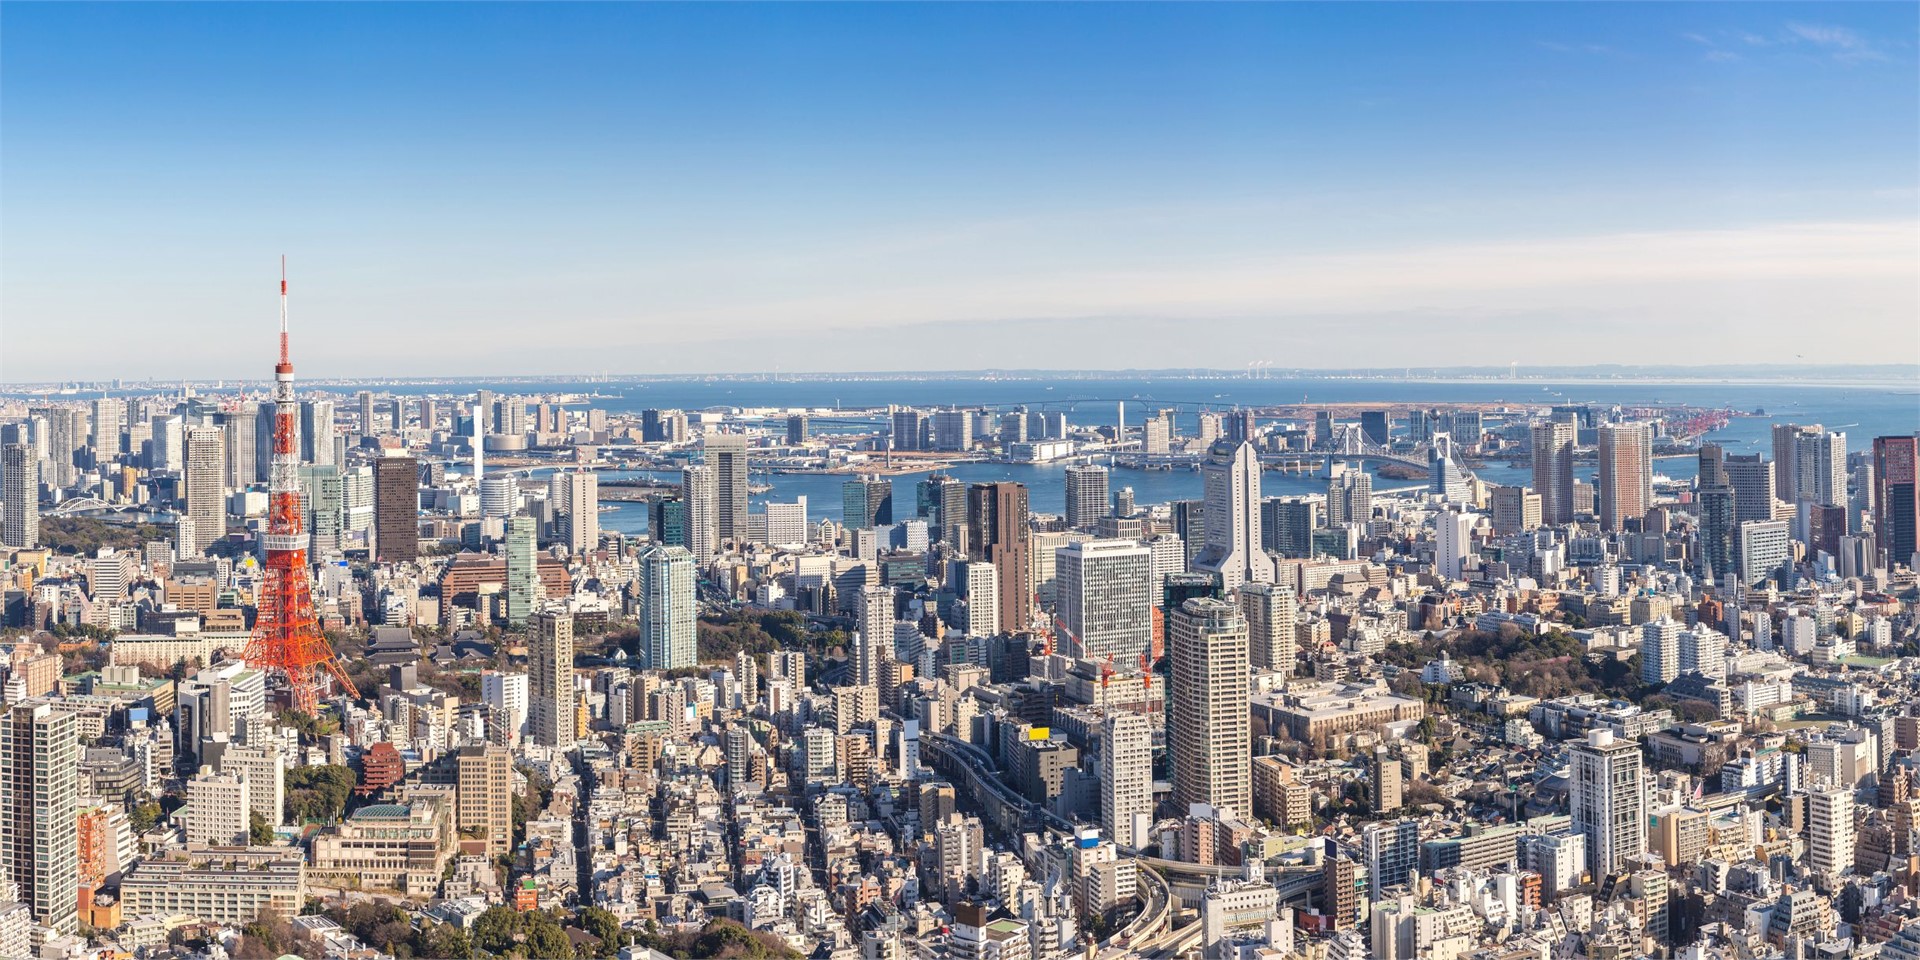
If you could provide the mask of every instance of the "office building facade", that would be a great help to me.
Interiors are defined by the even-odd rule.
[[[1243,816],[1251,814],[1251,754],[1249,712],[1249,659],[1247,623],[1236,607],[1217,599],[1202,597],[1187,600],[1169,614],[1167,625],[1171,700],[1168,719],[1168,738],[1173,754],[1173,800],[1179,810],[1197,802],[1230,809]]]

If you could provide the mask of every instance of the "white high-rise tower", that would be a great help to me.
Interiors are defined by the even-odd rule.
[[[1227,592],[1235,591],[1244,582],[1274,582],[1275,566],[1262,547],[1260,510],[1261,492],[1261,466],[1253,444],[1244,441],[1233,447],[1216,444],[1203,467],[1204,484],[1205,542],[1192,564],[1195,570],[1216,575]]]

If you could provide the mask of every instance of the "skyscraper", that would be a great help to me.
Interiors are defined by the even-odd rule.
[[[1241,586],[1239,596],[1241,612],[1248,624],[1250,661],[1253,667],[1292,675],[1297,660],[1296,615],[1295,595],[1290,587],[1271,583],[1248,583]]]
[[[806,544],[811,540],[811,534],[807,518],[807,498],[803,495],[790,503],[768,501],[763,507],[766,520],[766,543],[779,547],[792,547]]]
[[[310,550],[316,554],[327,551],[338,551],[341,547],[343,528],[343,482],[339,469],[331,465],[317,466],[303,465],[296,468],[310,537]]]
[[[964,581],[967,618],[966,632],[971,635],[992,636],[1000,631],[999,609],[999,581],[997,571],[993,564],[982,561],[968,561],[965,565]]]
[[[1222,423],[1223,436],[1227,443],[1236,446],[1242,442],[1251,443],[1257,441],[1258,435],[1254,411],[1246,409],[1235,409],[1227,414]]]
[[[1815,874],[1836,876],[1853,868],[1855,847],[1853,790],[1849,787],[1827,784],[1812,790],[1808,796],[1808,866]]]
[[[1791,556],[1791,539],[1788,521],[1756,520],[1739,524],[1737,530],[1737,566],[1741,582],[1749,586],[1757,585],[1773,575]]]
[[[927,429],[927,417],[923,412],[912,409],[894,409],[890,415],[890,429],[888,440],[892,449],[902,451],[918,451],[924,448]]]
[[[1123,847],[1133,848],[1145,845],[1145,833],[1152,820],[1152,791],[1153,769],[1151,724],[1144,714],[1118,709],[1108,714],[1101,727],[1102,774],[1100,786],[1102,825],[1111,841]]]
[[[301,461],[316,465],[336,465],[334,439],[334,408],[331,400],[314,399],[299,402],[299,432]]]
[[[568,546],[571,555],[582,556],[599,548],[599,517],[598,476],[591,471],[573,470],[554,474],[549,483],[549,497],[555,512],[556,538]]]
[[[535,556],[537,525],[535,519],[524,514],[506,518],[503,548],[506,570],[506,617],[508,628],[516,630],[524,629],[534,610],[540,583],[538,576]]]
[[[1109,472],[1105,466],[1090,464],[1066,467],[1065,473],[1065,513],[1068,526],[1075,529],[1090,529],[1099,518],[1109,513]]]
[[[1366,440],[1373,445],[1383,447],[1390,443],[1391,429],[1390,412],[1385,410],[1371,410],[1361,412],[1360,425]]]
[[[259,473],[257,459],[259,444],[256,434],[260,418],[259,411],[250,405],[237,412],[223,415],[222,425],[225,460],[225,485],[233,490],[243,488],[255,482]]]
[[[1920,548],[1920,478],[1920,440],[1912,436],[1883,436],[1875,438],[1873,474],[1876,490],[1874,500],[1875,536],[1878,549],[1885,552],[1889,566],[1909,565]]]
[[[1604,727],[1591,730],[1586,741],[1569,750],[1573,831],[1585,835],[1589,869],[1596,880],[1618,872],[1628,861],[1646,852],[1646,794],[1640,746],[1636,741],[1616,738],[1612,730]]]
[[[476,832],[484,838],[488,852],[495,855],[509,852],[513,846],[512,828],[513,770],[512,752],[506,746],[491,744],[462,746],[454,757],[456,793],[455,827],[460,830]]]
[[[1518,486],[1495,486],[1492,491],[1491,499],[1493,530],[1496,535],[1506,536],[1531,530],[1540,526],[1542,519],[1541,497],[1529,488]]]
[[[877,525],[884,525],[893,523],[893,485],[891,480],[874,475],[864,475],[842,483],[843,524],[850,529],[869,529]]]
[[[1735,495],[1726,467],[1725,449],[1714,443],[1702,443],[1698,455],[1698,476],[1695,496],[1698,521],[1699,550],[1696,558],[1699,569],[1712,578],[1714,584],[1729,585],[1734,574]]]
[[[787,417],[786,428],[786,441],[789,446],[796,446],[804,444],[808,436],[809,426],[808,417],[804,414],[792,414]]]
[[[917,514],[928,520],[930,537],[934,541],[946,543],[964,553],[969,548],[966,543],[968,499],[966,485],[950,476],[936,473],[917,484]]]
[[[714,500],[715,548],[728,541],[742,541],[747,537],[749,486],[747,439],[743,434],[709,434],[702,441],[706,465],[713,470]]]
[[[1474,515],[1448,509],[1435,515],[1434,562],[1437,575],[1446,580],[1459,580],[1465,576],[1466,561],[1473,553],[1472,530],[1476,522]]]
[[[474,405],[477,410],[478,421],[474,426],[474,432],[483,435],[494,433],[497,427],[496,416],[496,399],[493,390],[476,390]]]
[[[1032,577],[1028,557],[1030,538],[1028,491],[1023,484],[1008,482],[973,484],[968,491],[968,555],[993,564],[999,578],[1000,632],[1015,633],[1029,629],[1033,599]]]
[[[19,899],[29,905],[35,921],[65,935],[77,932],[78,839],[80,736],[77,716],[40,700],[8,704],[0,714],[0,869],[17,889]]]
[[[695,561],[691,553],[682,547],[656,544],[647,548],[639,557],[639,575],[636,585],[640,609],[639,651],[642,669],[668,670],[695,665],[698,661],[697,640]]]
[[[1464,503],[1470,501],[1470,489],[1465,475],[1454,458],[1454,450],[1450,434],[1438,433],[1433,436],[1429,470],[1428,490],[1431,496],[1456,503]]]
[[[1798,500],[1797,482],[1799,475],[1796,459],[1797,447],[1796,441],[1803,428],[1796,424],[1772,424],[1771,428],[1772,468],[1775,489],[1779,498],[1791,503]]]
[[[569,612],[543,611],[533,616],[529,639],[530,730],[536,743],[550,747],[567,747],[575,743],[574,658],[573,617]]]
[[[650,538],[656,543],[688,547],[687,502],[682,496],[675,494],[655,496],[648,504],[648,529]]]
[[[528,422],[525,398],[516,396],[502,397],[495,406],[494,433],[515,437],[524,436],[528,431]]]
[[[78,479],[77,452],[86,447],[91,427],[86,409],[67,405],[60,405],[41,409],[47,425],[45,445],[48,468],[46,475],[52,485],[60,490],[71,487]]]
[[[375,525],[376,507],[374,470],[371,466],[363,465],[341,469],[343,528],[351,534],[362,534],[363,538],[370,537]]]
[[[885,663],[891,660],[894,640],[895,606],[893,588],[869,583],[860,589],[853,669],[853,681],[860,686],[880,686]]]
[[[1225,591],[1232,592],[1245,582],[1273,582],[1275,572],[1273,561],[1263,550],[1260,521],[1261,467],[1254,446],[1244,442],[1235,447],[1216,443],[1203,465],[1205,516],[1205,541],[1198,555],[1194,558],[1193,569],[1218,577]]]
[[[186,553],[197,555],[225,536],[225,480],[226,469],[223,438],[220,430],[214,427],[196,426],[185,429],[185,513],[193,522],[193,543],[180,545]]]
[[[359,391],[356,395],[356,401],[358,409],[358,429],[360,434],[364,436],[376,436],[378,433],[375,422],[375,403],[373,395],[370,391]]]
[[[1828,431],[1816,426],[1802,429],[1794,438],[1795,502],[1809,502],[1820,505],[1845,505],[1847,501],[1847,439],[1845,433]]]
[[[1759,454],[1743,455],[1728,454],[1723,457],[1721,463],[1733,491],[1735,519],[1736,524],[1752,521],[1772,520],[1776,497],[1776,476],[1771,464],[1762,459]]]
[[[510,474],[489,474],[480,479],[479,486],[481,516],[486,517],[508,517],[519,510],[521,494],[518,481]]]
[[[375,462],[374,478],[375,522],[375,557],[386,562],[397,563],[415,560],[419,554],[419,485],[418,462],[410,457],[382,457]]]
[[[1076,542],[1057,549],[1055,567],[1057,607],[1077,656],[1129,666],[1150,649],[1152,638],[1152,609],[1156,597],[1150,549],[1133,540],[1097,540]]]
[[[1173,610],[1168,620],[1171,702],[1168,721],[1168,737],[1173,746],[1173,799],[1178,810],[1196,802],[1226,807],[1243,816],[1251,813],[1248,625],[1236,608],[1222,600],[1194,597]]]
[[[119,399],[102,397],[93,401],[90,443],[97,459],[103,462],[110,461],[121,452],[124,426],[125,403]]]
[[[529,679],[527,674],[487,670],[481,673],[481,701],[489,710],[488,721],[490,737],[496,742],[516,746],[527,731],[529,712],[528,705]]]
[[[0,523],[0,543],[16,548],[31,549],[38,546],[39,517],[38,494],[40,461],[34,448],[29,443],[6,443],[0,450],[0,504],[4,504],[4,521]]]
[[[972,448],[973,442],[972,417],[971,411],[950,408],[946,410],[936,410],[932,415],[929,429],[932,449],[943,451],[964,451]]]
[[[703,464],[690,464],[682,470],[682,495],[685,544],[697,561],[703,562],[713,557],[718,551],[718,540],[716,490],[713,467]]]
[[[1532,487],[1541,496],[1541,523],[1548,525],[1560,525],[1570,522],[1575,514],[1573,499],[1573,457],[1576,432],[1573,424],[1559,421],[1534,423],[1531,429]]]
[[[151,424],[151,451],[148,461],[149,469],[177,471],[183,470],[185,461],[184,446],[185,421],[177,416],[155,417]],[[63,487],[59,480],[58,462],[50,460],[43,475],[51,486]]]
[[[1322,502],[1301,497],[1265,498],[1261,504],[1261,530],[1264,548],[1285,558],[1309,558],[1312,554],[1312,532],[1320,526],[1325,511]]]
[[[1419,868],[1420,852],[1419,821],[1407,817],[1394,820],[1367,824],[1362,833],[1362,859],[1369,871],[1368,900],[1376,902],[1387,898],[1386,892],[1396,888],[1411,889]],[[1392,792],[1399,792],[1399,761],[1387,756],[1385,747],[1376,747],[1372,772],[1376,797],[1372,805],[1378,813],[1396,809],[1400,805],[1384,806],[1381,801],[1382,781],[1390,783]],[[1378,956],[1385,957],[1392,955],[1387,951],[1380,951]]]
[[[1652,504],[1652,432],[1649,424],[1642,422],[1603,424],[1598,431],[1600,519],[1604,530],[1617,532],[1625,529],[1626,521],[1642,519]]]
[[[1329,479],[1326,503],[1326,526],[1339,529],[1351,524],[1368,524],[1372,516],[1371,476],[1358,467],[1349,466],[1338,471]]]
[[[1684,624],[1662,616],[1661,619],[1647,621],[1641,625],[1641,679],[1643,683],[1660,685],[1672,682],[1681,672],[1680,659]]]

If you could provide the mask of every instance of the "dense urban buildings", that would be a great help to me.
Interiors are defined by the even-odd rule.
[[[0,960],[1920,960],[1920,264],[1913,255],[1917,4],[1775,5],[6,4],[0,324]],[[288,245],[273,330],[267,237]]]
[[[375,390],[289,404],[294,433],[324,411],[334,443],[287,442],[312,621],[343,672],[310,676],[308,707],[270,656],[257,667],[261,547],[295,542],[266,527],[269,482],[230,455],[267,418],[158,397],[0,408],[6,635],[0,639],[1,951],[9,944],[159,944],[178,915],[242,936],[264,910],[330,957],[366,948],[353,906],[389,896],[409,918],[408,950],[495,911],[635,938],[739,928],[804,951],[896,957],[924,949],[1053,958],[1166,950],[1185,956],[1488,956],[1491,945],[1746,960],[1725,945],[1897,929],[1920,918],[1903,892],[1920,718],[1914,715],[1913,437],[1881,432],[1855,449],[1842,431],[1798,425],[1778,435],[1793,467],[1776,470],[1771,423],[1698,408],[1574,404],[1124,411],[1102,423],[996,408],[619,412],[499,391],[409,401]],[[73,548],[75,530],[111,530],[118,504],[160,519],[161,539]],[[1708,439],[1739,427],[1766,437],[1760,453]],[[1808,891],[1859,904],[1850,923]],[[49,454],[72,447],[66,487]],[[292,923],[311,900],[325,922]]]

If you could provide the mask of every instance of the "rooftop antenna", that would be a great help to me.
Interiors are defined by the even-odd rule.
[[[284,253],[281,257],[280,304],[279,361],[276,369],[276,373],[292,373],[292,365],[290,361],[288,315],[288,287],[286,271],[286,258]]]

